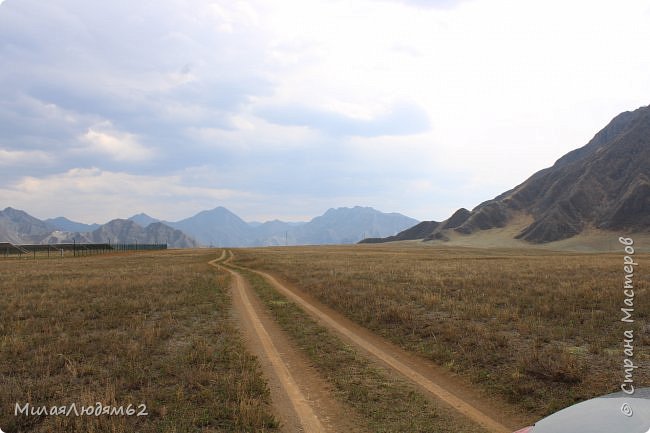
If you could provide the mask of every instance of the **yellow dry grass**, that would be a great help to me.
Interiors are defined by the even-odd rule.
[[[268,390],[255,359],[245,351],[237,331],[231,322],[228,276],[218,274],[206,263],[218,255],[215,251],[187,250],[43,260],[0,260],[0,427],[8,432],[189,432],[276,432],[276,423],[269,411]],[[16,403],[35,406],[93,405],[97,402],[113,407],[146,404],[149,416],[14,416]]]
[[[450,248],[408,245],[363,245],[344,247],[304,247],[237,250],[237,263],[272,272],[292,282],[358,323],[386,337],[405,348],[427,357],[476,383],[489,395],[499,395],[532,415],[544,415],[581,400],[617,390],[623,379],[623,331],[631,327],[635,332],[635,362],[642,366],[649,361],[647,328],[650,300],[646,267],[650,265],[650,254],[637,255],[639,265],[635,281],[635,324],[621,323],[623,300],[623,253],[593,254],[563,253],[542,250]],[[635,375],[636,385],[648,385],[650,377],[646,368],[640,368]]]

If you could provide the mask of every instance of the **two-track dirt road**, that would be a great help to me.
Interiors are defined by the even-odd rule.
[[[526,422],[513,412],[511,407],[487,399],[470,386],[434,364],[417,356],[407,352],[355,323],[321,303],[299,289],[265,272],[249,269],[262,276],[282,294],[295,303],[324,326],[337,334],[358,348],[370,358],[392,371],[396,372],[417,386],[430,396],[452,407],[464,416],[480,425],[488,431],[495,433],[510,433]],[[349,431],[340,429],[327,430],[314,410],[296,385],[296,380],[301,374],[292,367],[290,375],[283,360],[287,361],[288,355],[265,347],[265,357],[271,360],[283,387],[290,398],[304,431]],[[235,306],[237,310],[243,310],[255,326],[255,332],[264,336],[265,329],[276,329],[284,339],[282,332],[270,317],[266,323],[254,317],[264,317],[264,308],[247,286],[242,276],[235,271],[238,266],[230,264],[226,269],[233,274],[235,294]],[[275,334],[269,343],[271,347],[276,340]],[[234,256],[229,251],[228,262]],[[227,257],[222,255],[222,260]],[[321,386],[327,387],[326,383]]]
[[[340,432],[367,433],[359,427],[358,416],[349,409],[341,405],[331,394],[329,384],[321,378],[302,354],[290,344],[283,332],[266,311],[264,307],[240,274],[228,267],[219,265],[225,263],[232,257],[224,251],[221,256],[209,264],[227,270],[232,276],[233,302],[236,316],[242,327],[248,347],[259,359],[265,374],[270,383],[271,393],[275,414],[280,420],[282,430],[288,433],[335,433]]]

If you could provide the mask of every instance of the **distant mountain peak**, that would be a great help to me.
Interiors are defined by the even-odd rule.
[[[11,207],[6,207],[3,212],[8,215],[17,215],[21,216],[30,215],[26,213],[28,212]]]
[[[157,219],[150,216],[145,213],[141,213],[134,215],[127,219],[133,221],[142,227],[146,227],[151,224],[154,223],[161,221]]]
[[[10,207],[6,207],[0,214],[0,242],[23,243],[31,243],[36,241],[41,237],[46,235],[54,229],[44,222],[38,219],[33,217],[24,211]]]
[[[65,217],[57,217],[55,218],[48,219],[44,221],[44,222],[60,231],[67,232],[89,232],[95,230],[101,226],[98,224],[86,224],[73,221]]]
[[[202,211],[202,212],[209,213],[222,213],[235,214],[224,206],[218,206],[214,208],[209,210]]]

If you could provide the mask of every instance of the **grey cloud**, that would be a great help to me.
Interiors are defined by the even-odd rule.
[[[98,119],[91,116],[69,111],[23,94],[4,92],[0,91],[2,95],[0,102],[0,147],[5,149],[28,150],[61,151],[70,144],[69,139],[77,134],[78,130],[88,124],[96,122]]]
[[[217,32],[214,24],[204,16],[210,2],[201,0],[190,4],[175,1],[135,2],[120,0],[102,3],[71,0],[44,3],[34,0],[7,1],[0,10],[0,55],[6,67],[0,68],[0,123],[3,133],[0,139],[0,149],[38,149],[60,153],[79,145],[79,138],[96,124],[109,121],[116,130],[141,136],[144,145],[158,149],[160,170],[165,172],[172,163],[191,162],[195,159],[184,132],[188,127],[207,127],[228,128],[231,117],[245,108],[251,97],[270,94],[273,84],[263,73],[266,41],[253,29],[235,27],[229,32]],[[62,170],[75,165],[111,168],[111,162],[96,156],[64,153]],[[59,120],[43,110],[46,105],[65,113],[74,121]]]
[[[213,147],[192,138],[187,131],[196,128],[237,129],[230,123],[232,117],[248,113],[251,98],[273,94],[275,72],[267,56],[268,41],[256,30],[236,27],[230,32],[216,32],[212,23],[206,23],[199,8],[208,1],[110,2],[10,0],[0,7],[0,56],[7,67],[0,68],[0,150],[13,152],[30,151],[46,153],[50,159],[22,159],[19,165],[0,169],[0,185],[12,184],[26,176],[42,177],[79,168],[92,168],[114,173],[136,173],[141,176],[164,177],[190,167],[204,165],[219,175],[218,182],[199,184],[207,188],[223,186],[270,196],[336,197],[342,193],[379,195],[389,182],[386,167],[362,167],[364,158],[351,151],[340,137],[359,136],[364,137],[409,135],[430,130],[430,122],[423,108],[410,104],[397,104],[386,113],[369,120],[359,120],[336,113],[304,107],[271,107],[256,113],[272,122],[285,125],[302,125],[324,132],[288,153],[267,137],[250,139],[250,152],[232,152],[238,141],[219,143]],[[83,134],[107,122],[117,133],[134,135],[143,148],[152,149],[153,159],[132,164],[84,149]],[[172,205],[179,197],[171,197],[168,202]],[[272,140],[283,140],[281,134]]]
[[[280,125],[293,126],[303,126],[315,129],[332,136],[359,136],[366,137],[408,135],[426,132],[431,126],[427,113],[419,106],[412,104],[397,104],[389,112],[369,120],[352,118],[335,112],[321,110],[300,106],[269,107],[259,110],[257,114],[266,120]]]

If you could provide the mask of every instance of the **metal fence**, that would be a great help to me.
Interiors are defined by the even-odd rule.
[[[25,257],[44,257],[85,256],[102,254],[114,252],[164,250],[168,247],[166,243],[162,244],[130,243],[74,243],[44,244],[22,244],[0,243],[0,257],[6,258]]]

